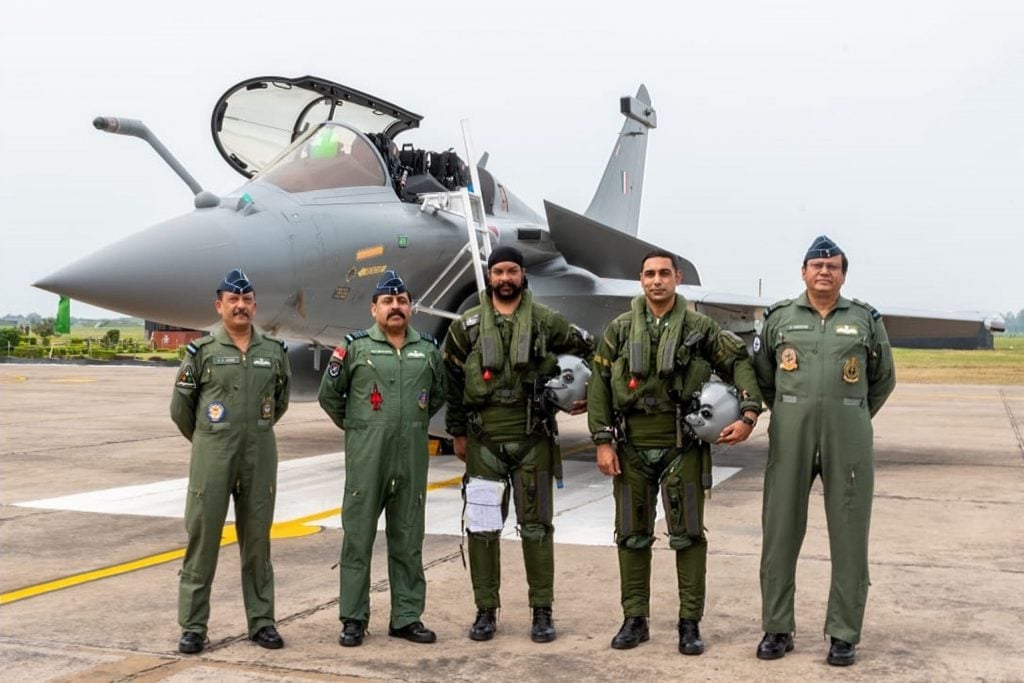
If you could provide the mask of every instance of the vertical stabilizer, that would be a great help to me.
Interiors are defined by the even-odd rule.
[[[648,132],[657,126],[656,116],[646,87],[641,84],[635,97],[624,97],[620,99],[620,111],[626,118],[598,188],[585,214],[588,218],[631,235],[637,236]]]

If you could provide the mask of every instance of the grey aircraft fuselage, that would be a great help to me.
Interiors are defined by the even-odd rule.
[[[418,126],[421,117],[369,95],[314,77],[291,79],[271,77],[246,80],[229,90],[215,107],[212,126],[215,142],[227,162],[251,180],[223,198],[214,196],[177,169],[196,194],[195,210],[124,238],[38,281],[35,286],[112,310],[179,327],[206,330],[218,322],[212,304],[216,284],[229,269],[240,267],[253,279],[257,296],[256,325],[288,341],[299,397],[314,392],[325,354],[348,333],[371,325],[369,310],[374,284],[385,269],[397,270],[415,297],[431,292],[430,306],[453,314],[477,302],[477,280],[472,268],[447,267],[461,257],[469,262],[466,220],[456,213],[429,207],[429,193],[456,192],[470,183],[470,175],[455,154],[430,153],[393,142],[398,133]],[[487,231],[493,245],[508,244],[523,250],[529,284],[537,298],[596,335],[641,292],[637,279],[642,256],[655,247],[637,237],[647,138],[657,121],[645,87],[620,100],[625,121],[593,200],[584,215],[545,202],[546,218],[531,210],[485,168],[486,158],[477,166]],[[684,283],[678,289],[691,306],[715,318],[722,326],[748,337],[756,330],[766,299],[705,290],[693,264],[681,258]],[[412,325],[441,338],[451,318],[423,313],[413,316]],[[978,327],[978,319],[948,318],[948,323]],[[117,119],[97,119],[96,126],[115,131]],[[149,141],[175,167],[162,145]],[[121,121],[126,130],[141,123]]]

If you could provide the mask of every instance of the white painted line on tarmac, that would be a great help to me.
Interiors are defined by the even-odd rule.
[[[613,545],[614,506],[611,479],[601,474],[592,461],[566,460],[564,464],[566,488],[554,490],[555,542],[585,545]],[[339,452],[285,461],[279,464],[275,520],[281,522],[311,516],[341,506],[344,488],[344,452]],[[183,518],[188,478],[179,478],[146,484],[112,488],[14,504],[28,508],[173,518]],[[461,535],[462,498],[459,486],[453,485],[432,489],[427,497],[426,533],[440,535]],[[453,456],[432,457],[427,481],[434,482],[452,480],[462,475],[465,466]],[[715,466],[712,471],[715,487],[738,472],[740,468]],[[340,529],[340,516],[308,522],[314,526]],[[514,522],[514,512],[510,511],[510,519],[502,535],[511,540],[517,538]],[[234,522],[233,508],[229,508],[227,522]],[[379,521],[379,529],[384,529],[384,514]]]

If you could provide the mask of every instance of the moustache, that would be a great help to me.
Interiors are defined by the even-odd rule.
[[[240,308],[235,308],[232,312],[233,315],[241,315],[249,318],[249,314],[248,310]]]
[[[388,319],[394,317],[398,317],[404,320],[406,317],[402,311],[398,310],[392,310],[388,315]]]

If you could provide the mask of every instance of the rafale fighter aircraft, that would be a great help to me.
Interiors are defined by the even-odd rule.
[[[146,138],[195,193],[195,210],[125,238],[42,279],[35,286],[105,308],[183,328],[202,329],[216,323],[211,289],[227,269],[241,266],[257,283],[257,325],[289,342],[296,394],[310,397],[318,384],[323,356],[349,332],[366,327],[374,283],[385,269],[397,269],[417,299],[416,327],[441,338],[454,314],[471,306],[482,283],[481,261],[495,244],[515,245],[524,253],[529,284],[536,298],[597,335],[640,291],[637,280],[641,257],[656,246],[637,237],[647,139],[658,120],[645,86],[619,102],[625,120],[591,205],[582,215],[545,201],[546,218],[531,210],[486,168],[487,154],[473,167],[455,152],[423,150],[397,139],[402,132],[419,127],[421,116],[370,95],[317,77],[248,79],[229,89],[214,106],[211,131],[218,151],[248,182],[222,198],[202,189],[139,121],[96,118],[97,129]],[[756,330],[766,299],[704,290],[694,264],[681,258],[684,284],[678,290],[693,306],[747,339]],[[986,327],[984,319],[920,313],[890,315],[884,310],[891,337],[963,338],[972,346]],[[473,156],[472,146],[464,124],[467,159]]]

